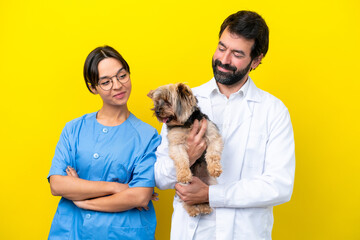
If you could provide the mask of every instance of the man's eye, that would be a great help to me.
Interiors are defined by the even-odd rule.
[[[219,47],[219,49],[218,47],[219,51],[223,52],[223,51],[227,50],[223,47]]]
[[[126,77],[127,75],[128,74],[123,74],[118,76],[120,77],[118,78],[122,79]]]
[[[236,52],[233,52],[234,57],[239,58],[241,58],[246,57],[244,55]]]

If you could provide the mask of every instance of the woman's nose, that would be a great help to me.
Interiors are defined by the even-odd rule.
[[[118,89],[122,87],[122,84],[115,78],[113,81],[113,87],[114,89]]]

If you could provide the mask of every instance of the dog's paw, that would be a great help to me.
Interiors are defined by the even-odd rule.
[[[220,156],[217,155],[207,156],[207,164],[208,162],[207,168],[210,176],[214,177],[218,177],[220,176],[222,172],[222,168],[220,162]]]
[[[184,171],[179,171],[177,175],[177,181],[181,183],[187,184],[188,183],[192,180],[192,175],[190,170],[187,171],[183,170]]]
[[[213,211],[211,207],[207,204],[202,204],[198,205],[199,210],[201,214],[209,214]]]
[[[184,205],[184,207],[188,213],[190,215],[188,216],[194,217],[200,214],[200,208],[199,210],[198,205],[186,205],[188,204]]]
[[[209,173],[210,176],[215,177],[219,177],[221,175],[222,171],[221,166],[217,167],[214,167],[210,169],[208,169]]]

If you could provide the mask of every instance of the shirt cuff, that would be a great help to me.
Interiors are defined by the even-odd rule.
[[[216,184],[218,185],[210,185],[209,188],[209,205],[212,207],[224,207],[225,205],[225,193],[224,186],[220,185]]]

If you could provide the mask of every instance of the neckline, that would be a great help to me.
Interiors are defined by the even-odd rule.
[[[130,111],[128,118],[125,121],[118,125],[112,126],[108,126],[101,123],[97,120],[97,118],[98,110],[96,113],[95,111],[93,117],[96,123],[102,127],[111,128],[115,128],[123,125],[129,121],[129,119],[133,117],[133,115]]]

